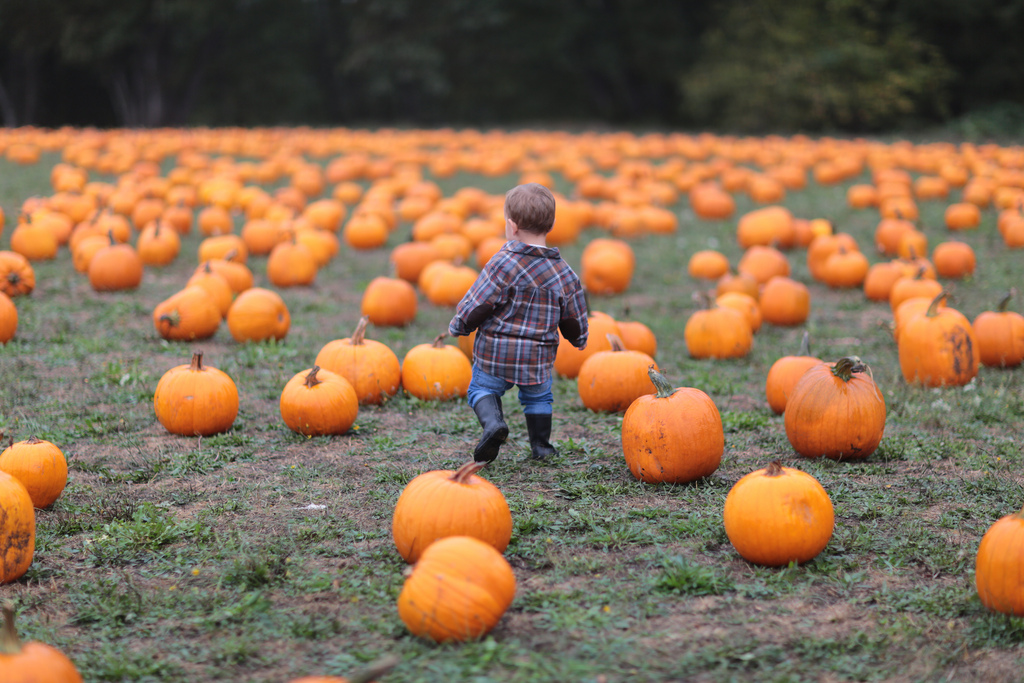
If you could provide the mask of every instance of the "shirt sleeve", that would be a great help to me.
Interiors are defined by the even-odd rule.
[[[493,312],[503,300],[506,289],[497,275],[497,269],[488,267],[494,262],[493,258],[481,272],[474,283],[457,305],[455,314],[449,325],[449,333],[455,336],[466,336],[476,329],[491,316]]]
[[[586,347],[589,334],[589,328],[587,314],[587,307],[582,288],[577,278],[574,287],[569,296],[566,297],[564,309],[559,324],[559,329],[563,336],[575,347],[582,350]]]

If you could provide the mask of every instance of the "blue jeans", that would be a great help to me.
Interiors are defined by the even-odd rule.
[[[519,399],[525,414],[550,415],[552,411],[553,396],[552,387],[552,379],[540,384],[519,385]],[[471,408],[475,406],[476,402],[485,395],[492,394],[496,395],[500,398],[506,391],[516,385],[512,382],[492,375],[481,370],[474,364],[472,371],[472,377],[467,393],[467,400]]]

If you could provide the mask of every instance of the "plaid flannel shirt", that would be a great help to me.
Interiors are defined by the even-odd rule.
[[[585,348],[588,336],[587,310],[580,279],[562,258],[557,248],[528,245],[517,241],[509,241],[492,257],[457,307],[449,328],[451,335],[464,336],[478,329],[474,345],[474,361],[483,371],[516,384],[539,384],[550,379],[559,340],[559,332],[578,349]]]

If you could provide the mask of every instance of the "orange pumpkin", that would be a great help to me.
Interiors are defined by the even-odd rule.
[[[401,384],[401,366],[395,353],[386,345],[377,341],[365,339],[365,331],[369,319],[363,315],[351,337],[329,342],[322,347],[314,363],[344,377],[353,385],[360,403],[373,404],[380,404],[396,394]]]
[[[809,316],[811,305],[810,293],[806,285],[787,277],[777,276],[770,279],[764,286],[761,292],[759,302],[763,320],[771,324],[781,326],[793,326],[803,324]]]
[[[290,313],[282,297],[272,290],[256,287],[251,287],[238,295],[228,310],[226,320],[231,336],[239,343],[256,342],[272,339],[279,341],[286,336],[290,328]]]
[[[4,624],[0,630],[0,670],[4,675],[2,680],[6,683],[82,683],[83,679],[71,660],[59,650],[49,645],[34,641],[23,644],[16,633],[14,609],[9,603],[2,606]]]
[[[800,348],[797,355],[784,356],[775,361],[769,370],[766,380],[766,398],[769,406],[775,414],[783,414],[789,397],[797,383],[806,371],[812,367],[822,362],[819,358],[810,355],[809,344],[809,333],[804,330]]]
[[[306,436],[338,435],[346,433],[355,422],[358,412],[358,398],[353,387],[344,377],[315,365],[310,369],[300,372],[289,380],[282,391],[279,403],[280,412],[283,420],[290,429]]]
[[[16,332],[18,324],[18,314],[17,309],[12,300],[4,293],[0,290],[0,344],[5,344],[13,338]]]
[[[646,393],[635,399],[626,410],[621,427],[621,440],[626,463],[635,478],[648,483],[685,483],[709,476],[717,470],[724,452],[724,430],[719,412],[715,404],[704,392],[694,388],[674,388],[651,364],[648,368],[648,376],[655,389],[655,394]]]
[[[488,543],[468,536],[451,536],[431,543],[408,574],[398,599],[399,616],[412,634],[438,642],[475,640],[492,630],[510,605],[515,596],[516,582],[512,569],[501,553]]]
[[[1020,578],[1024,572],[1024,510],[1003,517],[990,526],[982,538],[977,551],[975,582],[978,595],[983,605],[990,610],[1017,617],[1024,615],[1024,590]]]
[[[402,278],[376,277],[369,283],[362,297],[361,306],[362,315],[367,316],[372,323],[378,326],[394,326],[401,327],[414,322],[417,312],[417,296],[414,287]]]
[[[791,562],[804,563],[814,558],[827,546],[834,529],[834,509],[828,494],[814,477],[797,469],[783,467],[777,460],[764,468],[750,473],[739,479],[726,496],[723,517],[725,530],[730,542],[740,555],[749,562],[771,567],[787,565]]]
[[[561,335],[554,363],[554,370],[558,375],[571,379],[577,377],[584,361],[596,352],[611,350],[611,344],[606,335],[610,333],[620,337],[620,332],[617,322],[609,315],[599,312],[594,312],[588,318],[588,345],[583,349],[578,349]]]
[[[595,412],[620,412],[626,410],[634,400],[641,396],[653,392],[646,369],[652,365],[657,368],[651,356],[639,351],[627,350],[616,335],[608,334],[608,340],[612,349],[595,353],[585,360],[580,368],[577,380],[577,387],[580,398],[584,406]]]
[[[397,550],[404,560],[410,564],[418,561],[425,549],[438,539],[454,536],[470,536],[489,544],[500,553],[504,552],[511,538],[513,522],[507,502],[498,488],[476,474],[487,464],[483,462],[469,461],[456,470],[436,470],[423,473],[411,480],[403,490],[395,506],[392,524],[393,539]]]
[[[0,470],[14,476],[25,486],[35,508],[46,508],[59,498],[67,483],[68,469],[66,459],[61,450],[51,442],[32,437],[27,440],[13,444],[0,454]]]
[[[155,307],[152,316],[155,328],[162,338],[173,341],[179,340],[184,341],[209,338],[215,334],[222,320],[222,316],[215,303],[211,300],[207,291],[199,286],[185,288],[167,298]]]
[[[0,291],[12,298],[29,294],[33,291],[35,284],[35,274],[30,262],[22,255],[12,251],[0,251]]]
[[[808,368],[793,388],[785,405],[784,422],[787,437],[796,452],[808,458],[826,457],[837,460],[860,460],[869,457],[877,448],[883,437],[886,417],[886,406],[881,392],[869,374],[867,366],[856,357],[845,357],[834,363],[819,363]]]
[[[945,292],[940,292],[925,311],[910,317],[902,324],[897,343],[901,371],[906,382],[920,384],[927,387],[960,386],[968,383],[977,375],[980,358],[980,351],[971,323],[963,314],[951,307],[940,307],[941,301],[945,299]]]
[[[469,361],[458,347],[444,344],[446,333],[442,333],[435,338],[433,342],[416,345],[407,352],[402,363],[402,384],[405,391],[421,400],[445,400],[466,396],[472,373],[472,367]]]
[[[35,515],[33,503],[25,486],[15,477],[0,470],[0,516],[4,521],[0,528],[0,584],[9,583],[18,579],[28,570],[33,558],[35,546]]]
[[[694,312],[687,321],[684,330],[685,343],[690,356],[697,359],[712,358],[722,359],[743,357],[750,351],[753,341],[753,333],[745,315],[734,308],[716,306]]]
[[[991,367],[1015,367],[1024,362],[1024,315],[1007,310],[1008,304],[1017,291],[1012,288],[1010,292],[1002,299],[996,311],[984,311],[973,320],[972,327],[978,343],[980,363]]]
[[[170,433],[187,436],[207,436],[224,432],[231,428],[238,413],[239,397],[236,385],[228,375],[216,368],[202,365],[203,352],[198,351],[193,354],[191,363],[174,367],[163,374],[154,393],[154,410],[158,420]]]

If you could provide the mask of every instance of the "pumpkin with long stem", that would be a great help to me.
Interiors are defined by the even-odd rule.
[[[49,645],[34,641],[23,643],[18,637],[14,622],[15,616],[13,605],[6,602],[2,607],[3,617],[3,624],[0,628],[0,679],[5,683],[81,683],[83,679],[72,661],[57,649]]]
[[[834,509],[826,491],[814,477],[797,469],[783,467],[780,462],[774,461],[765,468],[749,473],[736,482],[727,495],[723,513],[724,527],[730,542],[740,555],[749,562],[770,567],[787,565],[791,562],[804,563],[816,557],[828,544],[834,529]]]
[[[784,421],[786,436],[797,453],[808,458],[826,457],[837,460],[860,460],[869,457],[877,448],[883,436],[886,418],[886,406],[881,392],[870,375],[869,368],[856,356],[842,358],[834,363],[823,363],[811,366],[801,377],[794,387],[785,406]]]
[[[648,368],[649,381],[655,386],[656,393],[642,395],[631,403],[622,420],[621,433],[623,451],[626,463],[635,478],[650,483],[685,483],[709,476],[718,469],[724,450],[724,432],[720,414],[714,402],[702,390],[686,387],[674,388],[652,363]]]
[[[470,461],[456,470],[434,470],[418,475],[406,485],[397,501],[392,520],[393,539],[400,555],[409,563],[416,562],[426,547],[438,539],[450,536],[472,536],[491,545],[500,552],[504,552],[511,538],[512,518],[506,499],[498,488],[477,474],[487,463]]]
[[[468,536],[452,536],[436,541],[427,547],[416,564],[410,569],[398,599],[399,616],[412,634],[438,642],[474,640],[491,631],[515,598],[516,580],[508,561],[490,544]]]
[[[294,431],[307,436],[336,435],[344,434],[353,426],[358,414],[358,398],[353,387],[344,377],[314,365],[312,369],[305,370],[292,377],[282,391],[279,404],[281,416],[286,425]]]
[[[968,383],[977,375],[980,358],[980,353],[976,337],[970,322],[963,314],[951,307],[940,307],[940,303],[947,296],[945,291],[940,291],[925,311],[909,318],[901,326],[897,343],[900,368],[906,382],[927,387],[960,386]]]
[[[401,365],[393,350],[384,343],[364,338],[369,318],[363,315],[351,337],[331,341],[324,345],[316,356],[315,364],[340,375],[349,381],[354,388],[361,404],[380,404],[396,394],[401,386]]]

